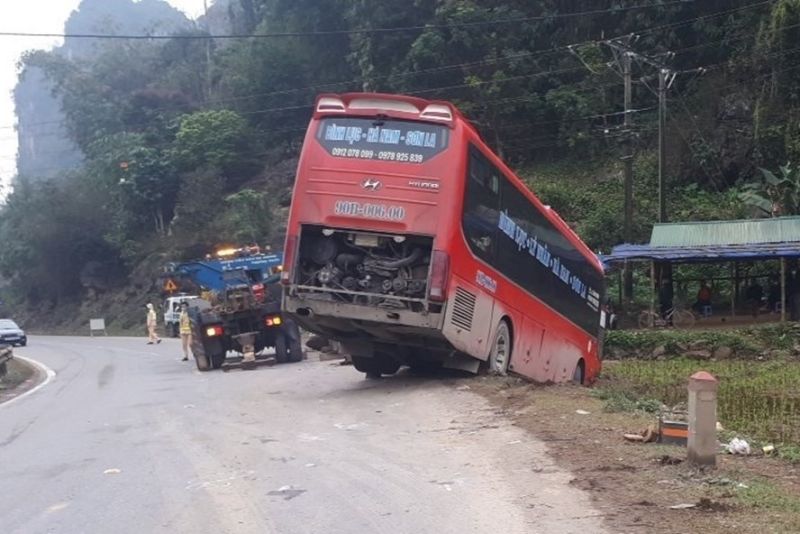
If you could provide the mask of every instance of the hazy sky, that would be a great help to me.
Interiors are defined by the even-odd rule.
[[[15,174],[16,166],[17,141],[14,126],[16,122],[12,97],[12,92],[17,80],[17,62],[24,51],[31,49],[48,49],[61,43],[56,39],[0,37],[0,183],[6,183]],[[62,33],[66,19],[80,5],[80,0],[26,0],[20,1],[0,0],[0,32]],[[204,9],[203,0],[166,0],[172,5],[194,18],[200,15]]]

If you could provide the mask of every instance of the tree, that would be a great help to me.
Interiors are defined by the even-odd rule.
[[[269,241],[273,224],[272,210],[269,202],[265,194],[257,192],[251,189],[245,189],[224,198],[227,208],[226,224],[229,235],[239,243],[257,244]]]
[[[200,111],[180,117],[180,125],[174,141],[173,159],[183,171],[195,171],[201,169],[218,169],[227,175],[238,177],[252,169],[251,163],[252,137],[246,122],[238,113],[228,110],[214,110],[210,111]]]
[[[761,168],[762,180],[747,184],[740,195],[742,200],[747,204],[757,209],[762,215],[772,217],[787,215],[800,215],[800,171],[789,163],[780,167],[780,177],[766,169]]]

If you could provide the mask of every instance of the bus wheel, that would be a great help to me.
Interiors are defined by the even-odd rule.
[[[585,375],[585,365],[583,360],[579,360],[577,364],[572,378],[572,382],[577,385],[582,385],[584,381]]]
[[[506,376],[511,356],[511,337],[509,328],[506,321],[502,320],[499,324],[495,334],[489,361],[489,368],[492,373]]]
[[[390,375],[394,374],[399,370],[400,364],[392,358],[377,354],[372,357],[352,356],[352,361],[355,368],[359,371],[365,373],[367,378],[374,379],[380,378],[383,375]]]

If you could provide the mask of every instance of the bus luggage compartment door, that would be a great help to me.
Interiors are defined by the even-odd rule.
[[[493,298],[482,291],[477,290],[459,280],[453,286],[448,302],[443,332],[448,340],[456,349],[484,360],[488,358],[490,346],[489,339],[494,302]]]

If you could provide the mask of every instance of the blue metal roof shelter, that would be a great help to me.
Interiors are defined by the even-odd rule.
[[[800,217],[782,217],[767,219],[655,224],[649,244],[622,244],[614,247],[609,255],[598,255],[607,271],[615,265],[633,261],[651,261],[651,268],[653,289],[655,293],[655,263],[708,263],[773,260],[781,259],[781,280],[782,302],[786,302],[786,259],[800,258]],[[782,306],[781,320],[785,320],[785,311]],[[654,305],[654,299],[651,304],[651,311]],[[732,301],[732,315],[734,305]]]

